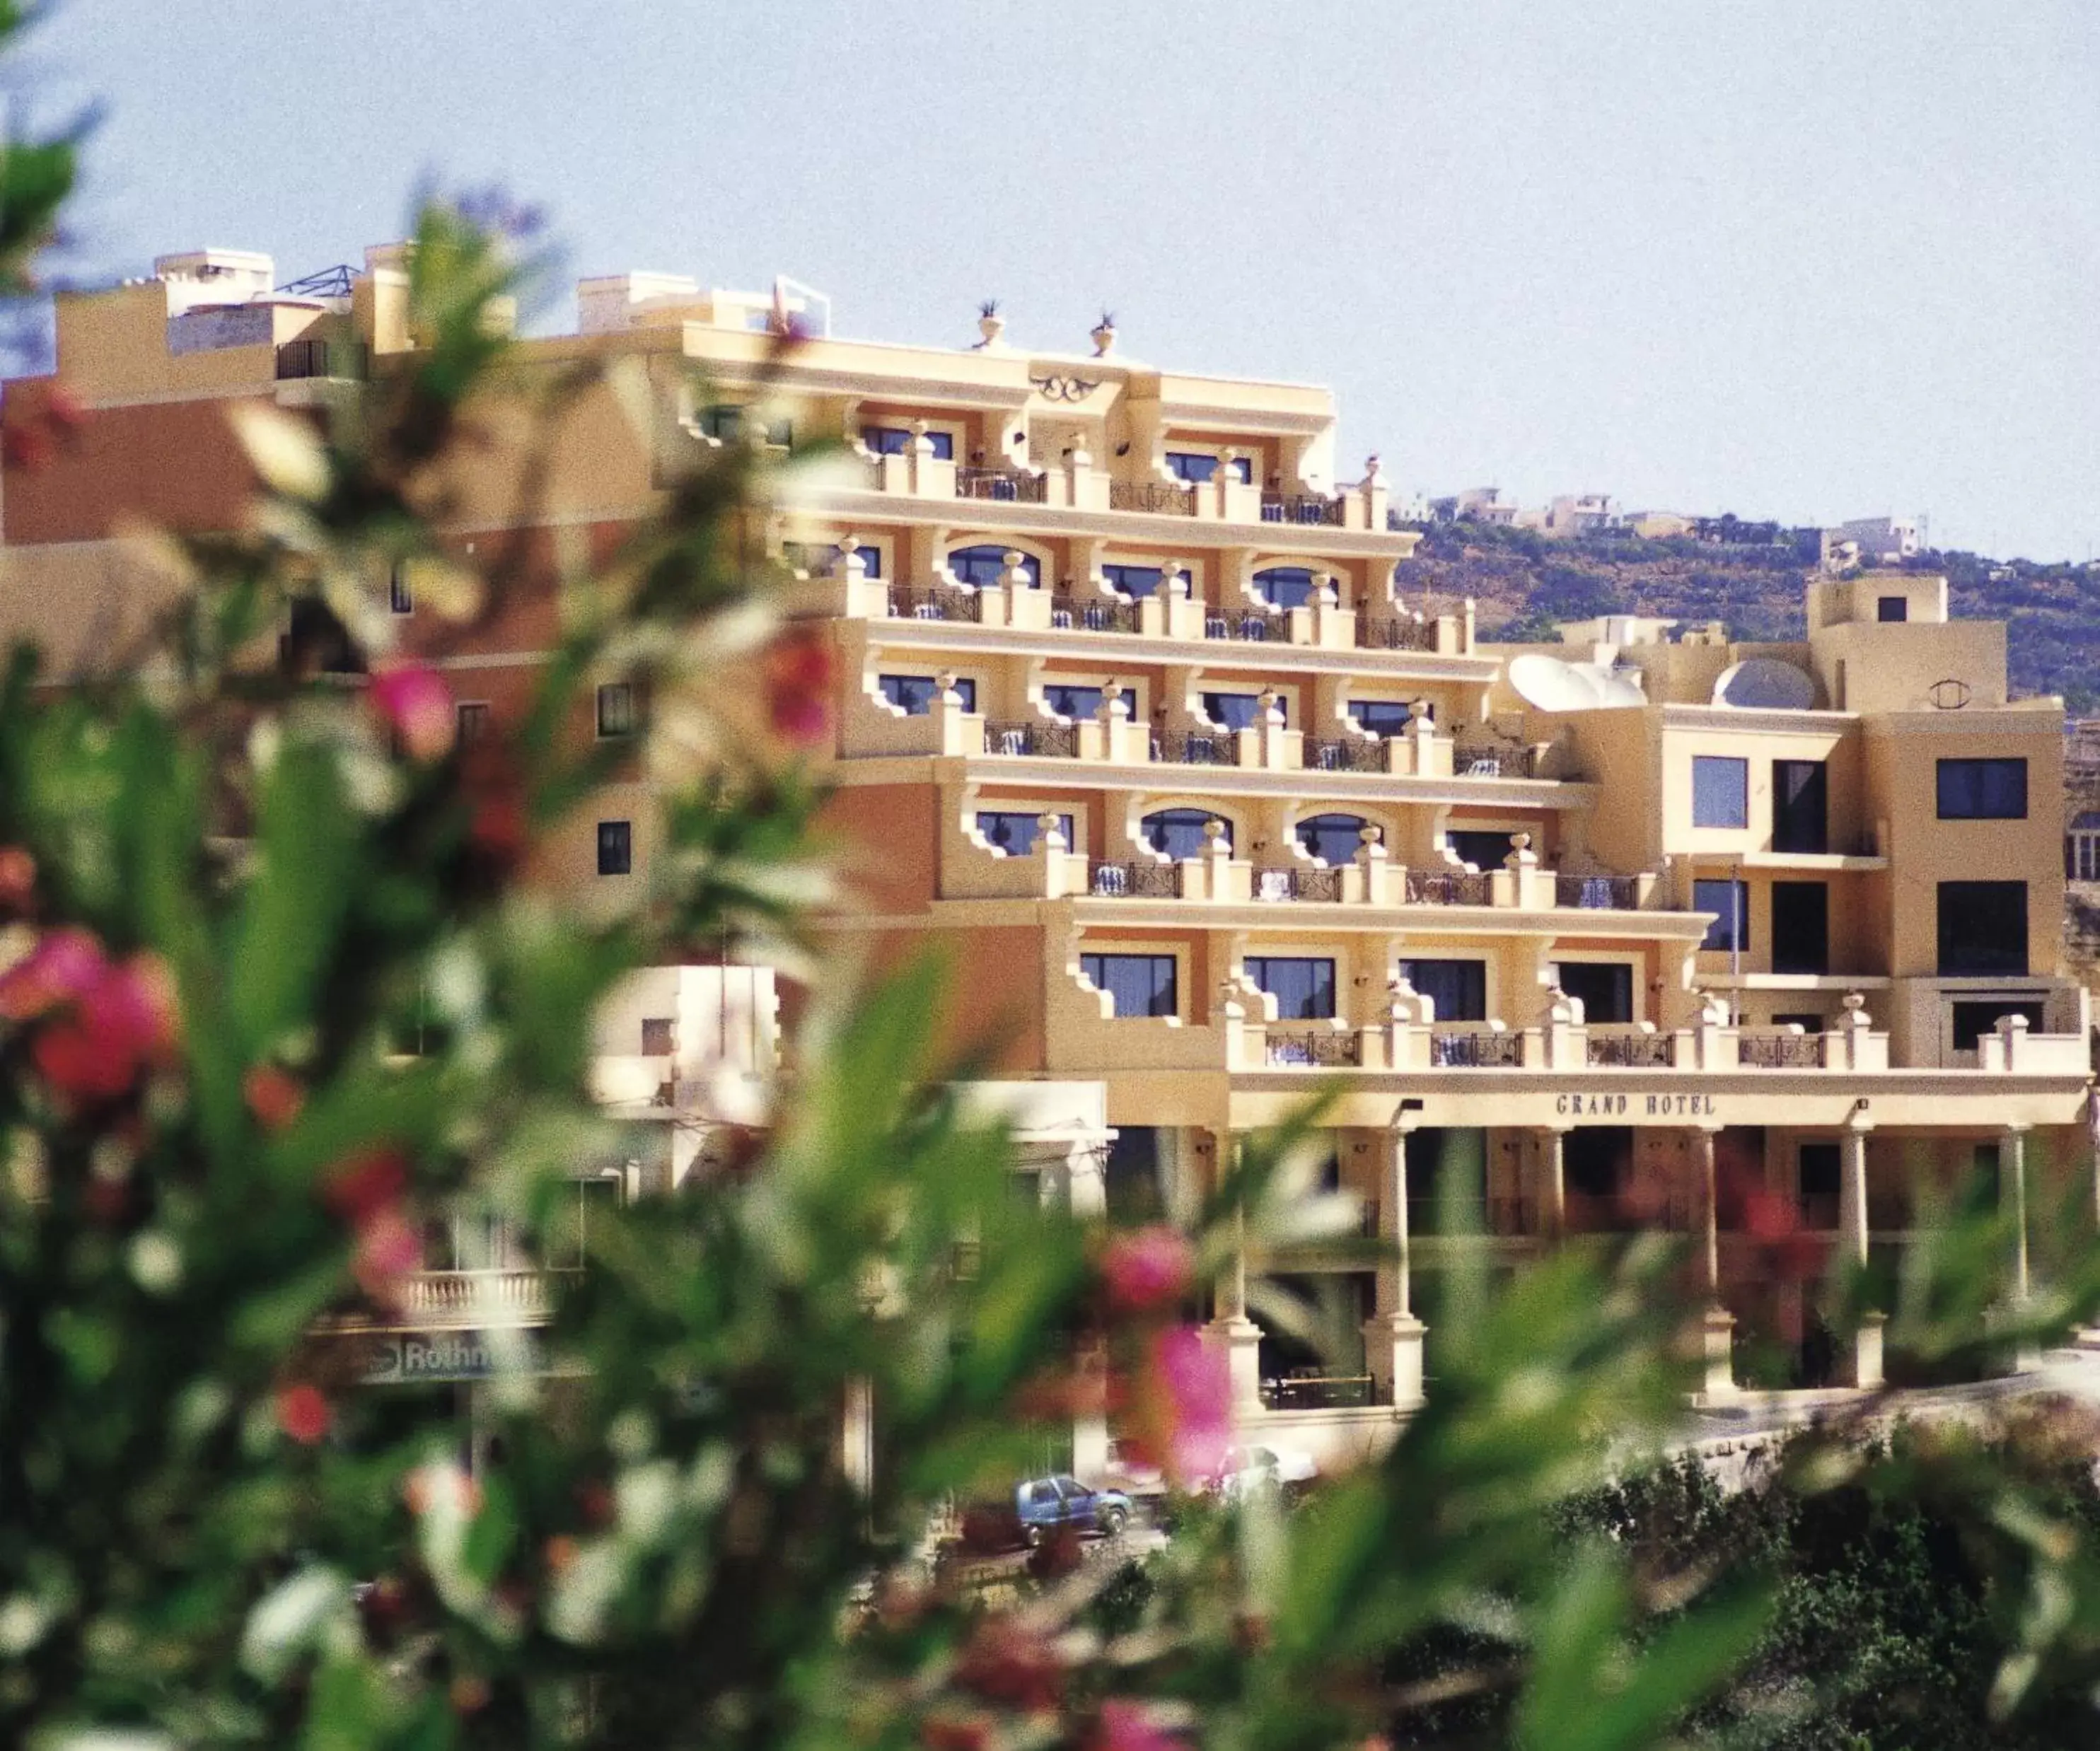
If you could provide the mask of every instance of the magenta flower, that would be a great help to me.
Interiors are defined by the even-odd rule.
[[[146,1064],[163,1056],[178,1035],[177,1013],[172,981],[157,958],[143,954],[113,965],[91,932],[68,926],[46,933],[26,957],[0,977],[0,1019],[41,1023],[31,1048],[32,1061],[53,1090],[80,1100],[109,1100],[129,1092]]]
[[[76,1001],[109,970],[99,941],[90,932],[75,927],[64,927],[45,933],[28,955],[0,975],[0,1018],[18,1021],[34,1020],[64,1004]]]
[[[384,667],[373,675],[369,686],[370,703],[395,734],[404,751],[417,761],[436,761],[451,750],[456,736],[456,705],[449,686],[435,670],[421,663],[408,662]]]
[[[1140,1410],[1158,1462],[1177,1482],[1186,1488],[1218,1472],[1232,1440],[1232,1387],[1227,1358],[1207,1345],[1195,1328],[1181,1325],[1158,1332],[1149,1347],[1141,1388]]]
[[[1114,1234],[1102,1250],[1098,1267],[1108,1306],[1114,1312],[1140,1316],[1172,1309],[1189,1291],[1193,1280],[1194,1254],[1185,1237],[1164,1224]]]
[[[1113,1698],[1102,1703],[1095,1731],[1089,1742],[1090,1751],[1186,1751],[1185,1743],[1160,1724],[1153,1711],[1142,1703]]]

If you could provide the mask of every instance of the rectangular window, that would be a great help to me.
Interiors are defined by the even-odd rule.
[[[1156,591],[1163,578],[1163,567],[1109,563],[1100,567],[1101,577],[1110,589],[1134,600],[1149,598]]]
[[[1771,885],[1771,969],[1777,973],[1824,974],[1829,972],[1829,889],[1823,882],[1776,882]]]
[[[1821,853],[1828,851],[1827,802],[1828,774],[1826,762],[1809,761],[1776,761],[1773,764],[1773,849],[1779,852]]]
[[[1093,720],[1104,701],[1104,690],[1101,686],[1075,684],[1046,683],[1043,695],[1044,705],[1052,713],[1071,720]],[[1121,696],[1132,719],[1136,716],[1137,701],[1134,690],[1125,688]]]
[[[1750,946],[1748,889],[1747,882],[1701,879],[1694,881],[1693,910],[1717,915],[1701,945],[1702,949],[1747,952]]]
[[[1432,999],[1435,1021],[1440,1022],[1486,1021],[1485,987],[1485,963],[1479,960],[1441,959],[1411,959],[1399,963],[1400,973],[1418,994]]]
[[[457,740],[462,746],[479,739],[488,732],[490,721],[490,705],[483,702],[461,702],[457,708]]]
[[[645,1056],[663,1056],[671,1055],[674,1049],[673,1039],[673,1018],[645,1018],[641,1024],[642,1040],[641,1054]]]
[[[632,872],[632,826],[629,820],[599,821],[597,830],[597,854],[598,872],[600,876],[623,876]]]
[[[704,434],[723,444],[738,442],[743,435],[745,409],[736,405],[721,404],[704,408],[699,421]],[[792,420],[782,418],[769,421],[764,429],[765,443],[776,448],[792,448]]]
[[[1938,884],[1938,971],[1941,976],[2024,976],[2028,973],[2027,884],[2015,881],[1947,881]]]
[[[1502,868],[1513,848],[1513,835],[1506,831],[1446,830],[1445,839],[1449,849],[1462,861],[1484,872]]]
[[[1882,623],[1893,624],[1908,622],[1908,599],[1902,596],[1882,596],[1877,600],[1877,620]]]
[[[876,455],[907,453],[913,434],[908,428],[893,426],[868,426],[862,428],[862,440],[865,448]],[[936,459],[953,460],[953,434],[944,431],[930,431],[926,434]]]
[[[1169,452],[1164,456],[1168,470],[1180,480],[1193,484],[1206,483],[1215,479],[1220,459],[1216,456],[1198,452]],[[1236,457],[1232,465],[1233,477],[1243,484],[1252,483],[1252,461],[1248,456]]]
[[[1410,718],[1410,707],[1401,703],[1365,700],[1348,702],[1348,710],[1352,719],[1365,732],[1384,738],[1402,734]]]
[[[2027,814],[2027,774],[2025,758],[1943,758],[1937,761],[1937,804],[1939,819],[2025,819]]]
[[[634,690],[631,682],[602,684],[596,690],[597,734],[602,739],[623,738],[631,735],[635,730]]]
[[[389,586],[390,611],[396,615],[406,615],[414,612],[412,588],[405,562],[396,561],[391,567]]]
[[[1740,757],[1695,756],[1692,761],[1693,795],[1693,824],[1696,827],[1741,828],[1748,826],[1748,761]]]
[[[1556,964],[1554,975],[1564,993],[1583,1002],[1585,1022],[1594,1025],[1628,1025],[1634,1021],[1632,965],[1626,963],[1573,962]]]
[[[1008,856],[1024,857],[1032,854],[1040,831],[1038,811],[980,811],[976,817],[976,829],[995,849]],[[1074,848],[1074,816],[1065,814],[1057,816],[1059,829],[1068,849]]]
[[[1798,1025],[1805,1034],[1819,1035],[1826,1030],[1826,1018],[1819,1012],[1776,1012],[1771,1018],[1771,1025],[1778,1029]]]
[[[930,715],[937,689],[937,677],[885,674],[879,677],[879,687],[885,699],[909,716]],[[974,679],[967,677],[956,678],[953,688],[961,699],[963,710],[973,712],[976,708],[976,690]]]
[[[1206,693],[1201,695],[1204,713],[1214,721],[1235,730],[1255,726],[1260,710],[1260,696],[1255,694]],[[1279,695],[1279,707],[1285,703]]]
[[[2030,1030],[2038,1032],[2043,1025],[2044,1006],[2039,1002],[1989,999],[1955,1002],[1952,1006],[1952,1048],[1958,1052],[1977,1051],[1982,1034],[1995,1032],[2000,1021],[2008,1016],[2018,1016],[2027,1020]]]
[[[1246,974],[1261,990],[1276,998],[1278,1021],[1330,1019],[1335,1016],[1335,961],[1326,959],[1249,956],[1243,960]]]
[[[1171,1017],[1179,1014],[1176,963],[1174,956],[1123,954],[1082,954],[1082,973],[1096,988],[1111,995],[1116,1018]]]

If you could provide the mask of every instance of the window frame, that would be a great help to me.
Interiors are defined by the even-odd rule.
[[[1436,993],[1424,990],[1414,970],[1423,965],[1477,968],[1480,990],[1479,1015],[1447,1015],[1440,1011],[1432,1019],[1432,1025],[1443,1022],[1485,1023],[1492,1019],[1493,991],[1490,977],[1491,963],[1486,955],[1470,956],[1443,955],[1399,956],[1395,962],[1395,973],[1406,979],[1418,995],[1435,998]],[[1467,1007],[1462,1000],[1471,994],[1462,990],[1461,1007]]]
[[[396,560],[390,565],[389,579],[389,611],[396,616],[412,616],[415,609],[413,585],[407,560]]]
[[[603,741],[630,739],[638,733],[638,717],[635,684],[630,681],[598,683],[594,695],[594,719],[597,740]],[[624,694],[625,728],[608,728],[608,696]]]
[[[1043,572],[1048,563],[1043,556],[1015,541],[965,540],[944,551],[940,562],[942,571],[957,586],[982,589],[998,588],[1004,571],[1004,555],[1008,552],[1020,552],[1022,560],[1021,570],[1030,578],[1030,589],[1042,589]],[[981,556],[988,554],[997,554],[997,571],[987,582],[959,576],[953,567],[957,558],[968,558],[973,570],[980,562]]]
[[[2025,820],[2030,818],[2031,792],[2027,759],[2023,756],[1965,756],[1938,757],[1935,761],[1935,818],[1943,821],[1985,821]],[[1990,787],[1988,769],[2018,769],[2018,812],[1992,809],[1987,792]],[[1949,778],[1959,781],[1965,774],[1974,775],[1976,808],[1949,812]],[[1957,803],[1965,800],[1957,795],[1953,800]]]
[[[597,873],[601,878],[632,876],[633,870],[633,838],[632,818],[600,819],[597,823]],[[617,862],[619,867],[608,867],[608,862]]]
[[[1351,723],[1364,732],[1386,739],[1407,733],[1414,720],[1411,702],[1384,699],[1352,698],[1345,701],[1344,712]],[[1374,730],[1363,721],[1359,713],[1359,708],[1367,708],[1379,712],[1396,712],[1400,714],[1398,724],[1389,730]]]
[[[1908,597],[1899,595],[1878,595],[1877,598],[1876,623],[1882,624],[1908,624]]]
[[[1316,981],[1307,996],[1316,1002],[1323,995],[1327,1007],[1326,1013],[1283,1015],[1279,1001],[1278,1021],[1319,1021],[1339,1020],[1343,973],[1341,958],[1331,952],[1286,951],[1279,953],[1243,954],[1239,965],[1242,976],[1249,981],[1270,995],[1255,968],[1277,963],[1312,968],[1324,966],[1329,970],[1324,995]]]
[[[1143,849],[1177,862],[1203,853],[1202,824],[1215,819],[1224,827],[1224,841],[1229,853],[1237,844],[1237,823],[1225,814],[1194,804],[1169,804],[1151,809],[1136,820],[1133,838]],[[1202,821],[1195,826],[1198,836],[1198,849],[1178,858],[1164,846],[1154,844],[1146,831],[1149,822],[1170,814],[1202,816]],[[1171,824],[1175,829],[1190,824],[1187,822],[1177,821]]]
[[[1749,882],[1739,878],[1694,876],[1692,911],[1696,912],[1715,911],[1714,918],[1700,946],[1700,951],[1741,954],[1749,952],[1752,940]],[[1727,920],[1718,909],[1702,902],[1700,889],[1732,887],[1735,889],[1735,940],[1715,940]]]
[[[1180,997],[1185,981],[1186,948],[1180,945],[1119,945],[1104,943],[1091,947],[1082,946],[1079,955],[1081,976],[1095,989],[1119,1003],[1114,988],[1096,978],[1088,966],[1089,962],[1137,960],[1164,961],[1171,970],[1168,993],[1171,1006],[1164,1010],[1154,1009],[1143,1015],[1123,1013],[1118,1005],[1110,1019],[1114,1021],[1180,1019]]]
[[[988,845],[993,855],[1003,858],[1024,858],[1035,855],[1039,841],[1040,815],[1047,813],[1058,815],[1062,822],[1067,851],[1083,850],[1074,837],[1079,829],[1080,816],[1068,805],[1056,806],[1046,805],[1031,809],[1024,804],[1008,807],[978,807],[972,811],[971,830]],[[984,823],[988,818],[1025,820],[1029,828],[1027,845],[1018,850],[999,845],[986,831]]]
[[[1584,1025],[1636,1026],[1643,1021],[1643,993],[1640,960],[1622,955],[1578,952],[1556,953],[1551,963],[1555,979],[1566,995],[1575,997],[1581,994],[1568,990],[1563,975],[1569,967],[1613,968],[1625,977],[1627,1013],[1623,1019],[1601,1021],[1590,1012],[1586,1000]]]
[[[1337,868],[1352,864],[1362,845],[1361,832],[1366,827],[1383,827],[1382,823],[1368,816],[1339,809],[1323,809],[1315,813],[1301,816],[1291,823],[1290,835],[1292,844],[1310,858],[1326,867]],[[1338,860],[1323,857],[1306,838],[1307,830],[1317,823],[1343,821],[1352,821],[1357,824],[1351,831],[1352,842],[1346,855]]]
[[[934,716],[934,703],[940,691],[938,675],[916,675],[898,672],[880,672],[876,677],[878,695],[885,704],[907,717]],[[924,710],[914,710],[907,702],[894,696],[890,690],[892,683],[924,683],[929,690]],[[964,712],[973,713],[976,710],[977,681],[973,676],[956,675],[954,687],[962,699]]]
[[[1942,880],[1935,889],[1935,975],[1943,978],[1965,977],[1997,978],[2031,977],[2029,950],[2032,929],[2030,884],[2024,880]],[[1977,890],[2017,891],[2020,897],[2018,964],[2009,952],[2000,963],[1987,957],[1965,965],[1950,965],[1948,925],[1950,890],[1959,890],[1955,898],[1958,907],[1965,893],[1974,898]]]
[[[455,743],[461,748],[488,734],[492,726],[492,708],[490,702],[483,699],[459,699],[455,705]]]
[[[1745,756],[1694,754],[1691,759],[1692,826],[1695,830],[1731,831],[1745,831],[1749,824],[1749,761]],[[1740,819],[1714,820],[1701,818],[1708,796],[1702,788],[1701,774],[1731,767],[1740,783]]]

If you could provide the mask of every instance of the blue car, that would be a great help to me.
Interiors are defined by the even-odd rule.
[[[1015,1502],[1022,1541],[1032,1547],[1043,1543],[1052,1533],[1062,1528],[1112,1537],[1121,1532],[1131,1517],[1132,1499],[1119,1490],[1089,1489],[1071,1476],[1061,1475],[1020,1483],[1015,1491]]]

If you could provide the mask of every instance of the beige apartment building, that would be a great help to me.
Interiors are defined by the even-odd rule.
[[[1258,1242],[1200,1311],[1232,1367],[1242,1426],[1337,1460],[1373,1448],[1434,1388],[1454,1249],[1482,1246],[1506,1274],[1581,1234],[1664,1227],[1691,1237],[1686,1317],[1705,1336],[1707,1400],[1881,1379],[1880,1329],[1827,1330],[1807,1284],[1776,1266],[1771,1211],[1852,1256],[1898,1253],[1980,1162],[2012,1209],[2037,1211],[2090,1168],[2086,996],[2062,968],[2061,708],[2007,699],[2003,628],[1948,620],[1944,584],[1911,573],[1807,582],[1804,642],[1732,646],[1722,630],[1621,617],[1569,628],[1551,648],[1479,644],[1469,603],[1411,600],[1395,577],[1417,537],[1392,530],[1378,461],[1345,465],[1324,389],[1175,373],[1125,355],[1112,329],[1069,351],[1014,345],[995,315],[958,350],[812,337],[774,367],[765,328],[789,296],[710,292],[671,276],[586,280],[580,333],[524,342],[525,370],[595,356],[633,359],[655,400],[653,428],[629,421],[610,390],[586,401],[558,448],[536,536],[543,587],[448,664],[465,708],[514,712],[560,609],[554,556],[563,542],[611,543],[677,474],[723,444],[832,445],[755,540],[793,577],[794,608],[831,643],[838,684],[828,814],[852,898],[825,926],[835,944],[876,966],[933,946],[954,968],[942,1033],[997,1042],[991,1103],[1021,1120],[1043,1193],[1136,1212],[1180,1209],[1211,1185],[1246,1135],[1330,1092],[1313,1176],[1349,1224],[1392,1243],[1391,1263],[1265,1274]],[[273,291],[267,259],[210,252],[166,259],[153,280],[60,301],[59,375],[90,412],[80,452],[5,484],[10,620],[51,634],[66,662],[91,660],[152,598],[112,539],[126,514],[209,528],[237,518],[246,477],[223,426],[229,399],[262,399],[338,417],[414,352],[399,251],[378,250],[316,290]],[[649,879],[653,783],[636,770],[541,871],[591,907],[627,903]],[[695,1083],[657,1015],[604,1018],[608,1097]],[[463,483],[452,536],[464,561],[507,526],[511,456],[497,449]],[[613,677],[579,735],[627,734],[635,703]],[[1079,1431],[1076,1464],[1099,1464],[1099,1428]],[[412,598],[395,590],[412,646],[421,637]],[[42,384],[15,382],[10,404],[34,409]]]

